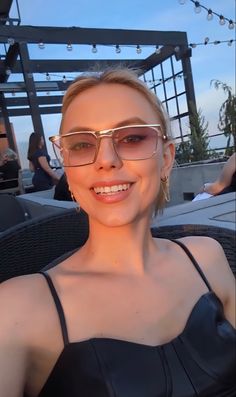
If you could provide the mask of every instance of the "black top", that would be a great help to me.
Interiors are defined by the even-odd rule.
[[[109,338],[95,338],[70,344],[63,308],[51,279],[47,273],[42,272],[47,281],[56,305],[61,326],[64,343],[64,347],[38,397],[179,397],[236,397],[236,384],[234,379],[236,359],[235,354],[236,331],[224,317],[223,306],[221,302],[212,290],[199,266],[186,247],[178,241],[174,241],[184,249],[210,291],[201,296],[193,308],[183,332],[171,341],[162,345],[152,346]]]
[[[19,164],[17,160],[9,160],[4,164],[0,166],[0,172],[3,173],[3,180],[13,179],[17,179],[16,181],[11,181],[5,182],[2,186],[4,189],[18,186],[18,174],[20,168]]]
[[[53,185],[53,181],[51,176],[42,168],[39,161],[39,157],[45,157],[49,165],[50,161],[50,157],[44,149],[37,149],[36,151],[30,160],[33,164],[34,168],[34,175],[32,179],[32,182],[36,191],[39,191],[51,189]]]

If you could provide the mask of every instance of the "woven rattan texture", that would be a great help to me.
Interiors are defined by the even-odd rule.
[[[76,248],[84,244],[88,236],[88,224],[87,215],[83,212],[78,213],[73,209],[57,214],[36,218],[20,224],[7,230],[0,235],[0,282],[12,277],[36,272],[41,269],[52,261],[66,252]]]
[[[189,224],[184,225],[164,226],[157,228],[152,228],[152,236],[169,239],[176,239],[187,236],[205,236],[210,237],[216,240],[220,243],[224,250],[226,256],[228,260],[230,266],[235,276],[236,276],[236,248],[235,231],[225,228],[214,226],[201,225]]]

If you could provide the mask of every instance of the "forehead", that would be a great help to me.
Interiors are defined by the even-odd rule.
[[[125,85],[111,83],[113,84],[103,84],[90,88],[79,94],[74,98],[68,107],[64,115],[62,128],[63,132],[72,128],[77,125],[94,129],[109,128],[130,118],[138,117],[142,119],[147,123],[157,123],[159,122],[157,114],[145,96],[136,89]]]

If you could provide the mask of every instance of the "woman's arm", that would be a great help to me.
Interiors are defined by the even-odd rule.
[[[236,153],[234,153],[227,161],[224,165],[219,176],[215,182],[211,183],[207,183],[203,186],[202,191],[204,191],[208,193],[213,195],[217,194],[225,188],[229,186],[233,175],[236,170]]]
[[[20,313],[22,313],[22,305],[17,294],[17,288],[14,287],[14,283],[10,283],[6,282],[1,284],[0,289],[0,311],[1,315],[0,326],[0,396],[11,397],[21,397],[23,396],[27,365],[27,348],[26,350],[23,336],[25,325],[22,321]]]
[[[54,180],[59,181],[60,177],[53,171],[49,165],[47,160],[45,156],[41,156],[39,157],[38,158],[39,164],[40,164],[44,171],[54,179]]]
[[[34,172],[35,170],[34,166],[32,162],[33,161],[29,161],[29,168],[31,172]]]

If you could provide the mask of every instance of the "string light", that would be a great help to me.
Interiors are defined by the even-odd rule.
[[[223,26],[223,24],[224,26],[226,22],[224,17],[225,16],[221,15],[219,17],[219,24]]]
[[[207,20],[210,21],[213,19],[213,13],[211,9],[208,9]]]
[[[226,24],[226,20],[228,23],[228,28],[232,31],[235,27],[236,22],[231,19],[227,18],[221,14],[218,13],[209,8],[206,7],[198,1],[193,0],[189,0],[194,4],[195,7],[194,8],[195,13],[200,13],[203,8],[206,12],[207,10],[207,20],[210,21],[212,20],[214,15],[218,17],[219,18],[219,22],[222,26]],[[186,3],[186,1],[184,0],[179,0],[179,3],[182,5]]]
[[[230,22],[229,23],[228,28],[231,30],[233,30],[235,26],[235,24],[232,19],[228,21]]]
[[[141,45],[137,45],[136,48],[136,52],[137,54],[141,54],[142,50],[140,46]]]
[[[119,45],[116,45],[116,50],[115,50],[117,54],[121,53],[121,49]]]
[[[67,49],[67,51],[72,51],[73,48],[71,43],[68,43],[66,47]]]
[[[194,10],[196,14],[197,12],[197,14],[201,12],[201,6],[199,2],[197,1],[195,1],[195,6]]]
[[[51,78],[48,72],[46,74],[46,80],[49,81],[51,80]]]
[[[97,53],[97,49],[96,44],[93,44],[92,47],[92,53]]]
[[[196,48],[197,46],[204,45],[209,44],[207,45],[212,44],[217,45],[223,43],[227,43],[230,47],[236,40],[233,39],[220,41],[220,40],[211,41],[211,43],[208,37],[206,37],[204,41],[205,42],[197,43],[191,43],[188,45],[192,48]]]
[[[65,75],[63,75],[63,80],[62,78],[63,83],[66,83],[67,81],[67,79]]]
[[[45,43],[44,45],[43,41],[40,40],[38,44],[39,49],[44,49],[45,47]]]
[[[162,53],[161,52],[161,49],[157,44],[156,46],[155,53],[158,54]]]

